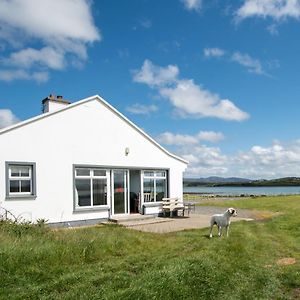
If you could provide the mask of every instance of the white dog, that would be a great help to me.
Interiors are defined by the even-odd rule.
[[[234,217],[237,216],[237,210],[233,208],[228,208],[224,214],[216,214],[211,217],[210,225],[211,223],[210,230],[210,238],[212,238],[212,234],[213,226],[216,225],[217,225],[218,229],[218,236],[220,237],[222,234],[222,228],[225,227],[226,229],[226,234],[228,238],[228,234],[230,222],[230,217]]]

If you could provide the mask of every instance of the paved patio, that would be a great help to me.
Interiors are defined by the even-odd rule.
[[[126,227],[130,229],[147,232],[158,233],[162,234],[164,233],[180,231],[190,229],[194,229],[205,228],[210,226],[210,222],[211,214],[201,214],[197,213],[191,213],[189,217],[162,218],[158,217],[151,220],[134,221],[122,222],[121,224]],[[252,218],[240,217],[231,218],[232,223],[233,222],[245,220],[248,221],[254,220]]]

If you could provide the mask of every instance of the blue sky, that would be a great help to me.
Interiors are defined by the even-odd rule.
[[[0,0],[0,128],[41,113],[41,100],[51,93],[58,94],[74,102],[95,94],[100,95],[169,150],[187,159],[190,163],[185,176],[191,177],[222,176],[238,176],[252,178],[272,178],[284,176],[299,176],[300,170],[299,100],[300,86],[300,42],[298,38],[300,30],[300,0],[243,0],[239,1],[219,0],[134,0],[126,1],[104,0],[98,1],[76,0],[10,0]]]

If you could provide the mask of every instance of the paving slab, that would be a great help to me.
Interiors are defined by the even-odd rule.
[[[210,221],[211,215],[205,214],[200,214],[194,213],[187,217],[162,218],[155,218],[156,222],[148,223],[142,223],[142,222],[135,224],[136,223],[121,224],[124,226],[131,229],[145,232],[160,233],[166,233],[180,231],[190,229],[194,229],[205,228],[210,226]],[[250,221],[254,219],[248,218],[234,217],[236,218],[231,218],[232,223],[233,222],[245,220],[246,221]]]

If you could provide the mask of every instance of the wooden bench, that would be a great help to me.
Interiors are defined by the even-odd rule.
[[[185,207],[183,202],[178,198],[164,198],[163,197],[162,202],[163,203],[162,208],[164,216],[166,216],[166,212],[168,212],[170,213],[170,217],[173,217],[174,212],[176,212],[180,210],[182,211],[182,216],[184,216]]]

